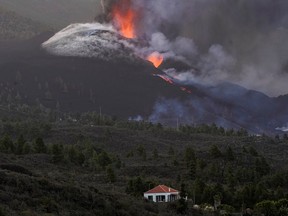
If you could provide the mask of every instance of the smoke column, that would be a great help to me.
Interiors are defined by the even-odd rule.
[[[107,13],[106,12],[106,7],[104,1],[105,0],[102,0],[100,1],[101,5],[103,14]]]

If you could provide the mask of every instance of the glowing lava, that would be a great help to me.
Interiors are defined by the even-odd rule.
[[[156,52],[154,52],[148,56],[147,59],[149,61],[157,68],[161,65],[163,61],[163,57],[160,53]]]
[[[157,76],[164,80],[166,82],[172,85],[174,85],[174,83],[172,79],[167,76],[158,74],[153,76]]]
[[[136,13],[132,8],[130,0],[122,0],[117,4],[115,5],[112,12],[112,16],[115,23],[121,35],[127,38],[129,38],[131,39],[136,37],[135,28],[135,21]]]
[[[185,87],[180,87],[181,90],[190,94],[192,94],[192,91],[188,89]]]
[[[112,11],[112,17],[115,25],[121,35],[125,37],[130,39],[135,38],[137,37],[136,32],[136,24],[135,24],[137,17],[137,10],[134,9],[132,5],[131,0],[119,0],[117,4],[116,2],[115,4]],[[163,56],[158,52],[154,52],[147,57],[146,56],[146,60],[150,61],[157,68],[162,64],[163,60]]]

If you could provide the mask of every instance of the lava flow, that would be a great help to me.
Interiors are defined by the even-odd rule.
[[[114,21],[116,25],[119,29],[120,34],[125,37],[131,39],[136,37],[135,28],[135,23],[136,13],[132,8],[130,0],[122,0],[117,4],[115,4],[115,5],[112,12],[112,16]]]
[[[163,61],[163,57],[160,53],[156,52],[154,52],[148,56],[147,59],[149,61],[157,68],[161,65]]]

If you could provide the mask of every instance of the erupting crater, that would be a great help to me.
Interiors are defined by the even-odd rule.
[[[135,23],[134,25],[136,15],[135,11],[130,7],[130,1],[128,0],[122,0],[122,1],[114,6],[112,13],[113,21],[114,25],[116,25],[116,28],[119,29],[120,34],[125,37],[131,39],[136,38],[135,27]]]
[[[138,12],[133,8],[131,4],[131,0],[122,0],[115,4],[112,11],[112,17],[113,23],[115,27],[123,37],[130,39],[137,39],[136,28],[137,24],[136,24]],[[158,52],[154,51],[152,53],[148,54],[146,58],[143,58],[148,61],[149,61],[157,68],[161,65],[164,59],[162,55]],[[142,56],[144,55],[140,55],[138,56]]]

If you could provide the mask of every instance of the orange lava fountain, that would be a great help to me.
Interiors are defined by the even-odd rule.
[[[136,13],[131,6],[131,4],[130,0],[122,0],[117,4],[115,5],[112,12],[112,16],[114,21],[122,36],[126,37],[131,39],[136,37],[135,28],[135,21]]]
[[[148,56],[147,59],[149,61],[157,68],[161,65],[163,61],[163,57],[160,53],[156,52],[154,52]]]
[[[127,38],[132,39],[137,37],[136,32],[136,30],[137,10],[134,9],[131,3],[131,0],[119,0],[114,6],[112,10],[112,17],[115,25],[121,35]],[[151,62],[157,68],[161,65],[163,61],[163,57],[160,53],[156,52],[153,52],[145,59]]]

